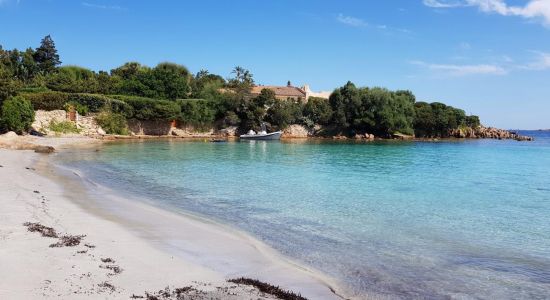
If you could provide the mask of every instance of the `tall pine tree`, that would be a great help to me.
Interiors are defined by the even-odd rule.
[[[43,74],[47,74],[51,73],[55,71],[57,65],[61,64],[59,56],[55,47],[55,43],[49,34],[46,37],[42,39],[40,47],[37,48],[34,54],[34,60],[37,64],[39,69]]]

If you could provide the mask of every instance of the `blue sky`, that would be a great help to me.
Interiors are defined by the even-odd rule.
[[[51,33],[64,64],[76,64],[96,70],[109,70],[128,61],[136,61],[152,66],[163,61],[171,61],[186,65],[193,73],[203,68],[228,78],[232,68],[237,65],[250,69],[259,84],[285,84],[289,79],[296,85],[309,84],[313,90],[332,90],[350,80],[360,86],[381,86],[393,89],[411,89],[419,100],[442,102],[465,109],[467,113],[479,115],[484,124],[505,128],[550,128],[550,0],[359,0],[355,1],[285,0],[183,1],[33,0],[0,0],[0,43],[5,49],[36,47],[43,36]]]

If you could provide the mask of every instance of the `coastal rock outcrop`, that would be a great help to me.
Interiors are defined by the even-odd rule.
[[[231,126],[226,128],[225,128],[218,131],[219,134],[226,137],[235,137],[237,134],[237,127],[235,126]]]
[[[516,132],[490,127],[480,126],[476,128],[461,128],[455,129],[450,131],[450,136],[457,138],[472,138],[495,139],[500,139],[498,140],[507,139],[513,139],[519,141],[531,141],[534,139],[531,137],[521,135]]]
[[[285,138],[306,138],[313,135],[315,130],[311,130],[306,127],[302,125],[293,124],[284,129],[282,137]]]
[[[366,133],[364,134],[355,134],[354,139],[359,140],[366,140],[371,141],[375,139],[375,136],[372,134]]]

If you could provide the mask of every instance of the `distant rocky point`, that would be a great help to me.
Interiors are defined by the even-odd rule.
[[[521,135],[514,131],[512,131],[490,127],[480,126],[476,128],[461,128],[452,130],[450,133],[451,136],[457,138],[474,138],[497,139],[501,140],[504,139],[511,139],[519,141],[531,141],[535,140],[531,137]]]

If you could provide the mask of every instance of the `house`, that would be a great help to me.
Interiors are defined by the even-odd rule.
[[[325,92],[315,93],[310,90],[309,85],[305,85],[302,87],[296,87],[292,85],[290,81],[289,81],[286,86],[259,85],[251,88],[250,94],[254,97],[259,95],[263,89],[267,89],[272,90],[275,94],[276,99],[283,100],[289,100],[302,101],[306,102],[311,97],[319,97],[328,99],[330,92]]]

